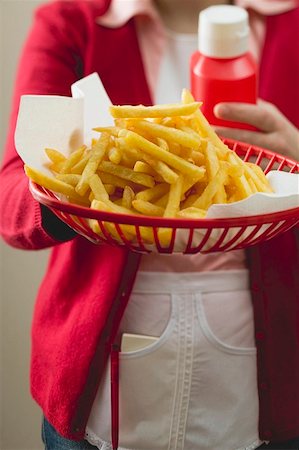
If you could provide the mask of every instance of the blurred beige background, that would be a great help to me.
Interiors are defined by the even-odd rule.
[[[39,450],[43,448],[40,436],[41,413],[38,406],[31,399],[29,388],[30,327],[33,305],[39,283],[45,268],[47,257],[47,252],[28,252],[12,249],[0,241],[0,260],[1,332],[1,390],[0,399],[1,413],[0,450]],[[32,14],[35,8],[45,1],[39,0],[0,0],[0,118],[0,148],[2,153],[6,134],[14,79],[16,67],[22,45],[32,19]]]

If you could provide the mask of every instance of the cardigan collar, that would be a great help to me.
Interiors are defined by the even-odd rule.
[[[107,12],[102,16],[98,17],[96,21],[101,25],[111,28],[116,28],[122,26],[126,23],[132,18],[136,16],[145,16],[151,19],[155,20],[159,20],[159,16],[153,4],[152,0],[112,0],[109,8]]]
[[[152,0],[112,0],[108,11],[103,15],[96,19],[98,24],[111,28],[115,28],[123,25],[135,16],[145,16],[158,21],[159,16]],[[235,4],[242,7],[253,10],[258,13],[264,15],[273,15],[283,13],[293,9],[299,5],[299,0],[236,0]]]

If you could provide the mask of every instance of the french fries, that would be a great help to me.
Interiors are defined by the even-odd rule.
[[[159,105],[147,107],[142,105],[138,106],[131,106],[127,105],[123,106],[111,106],[110,111],[112,117],[117,118],[133,118],[137,117],[141,118],[158,118],[184,116],[189,115],[195,112],[199,108],[200,103],[193,100],[185,104],[181,104]]]
[[[200,102],[195,102],[190,92],[184,88],[182,95],[182,103],[170,105],[142,106],[111,106],[110,111],[115,120],[115,126],[94,128],[100,134],[99,139],[93,139],[89,147],[84,145],[66,157],[57,149],[44,149],[49,159],[48,167],[53,175],[49,176],[25,165],[25,174],[35,182],[59,194],[73,203],[104,211],[125,214],[143,215],[163,218],[204,219],[209,207],[216,203],[231,203],[245,198],[257,192],[271,192],[272,190],[263,172],[257,165],[245,162],[221,141],[200,111]],[[153,229],[149,227],[136,227],[132,225],[116,224],[89,219],[88,222],[93,232],[105,238],[108,233],[113,239],[121,242],[123,237],[130,241],[142,239],[151,245],[155,239]],[[161,245],[169,246],[172,236],[172,229],[161,227],[156,231]]]

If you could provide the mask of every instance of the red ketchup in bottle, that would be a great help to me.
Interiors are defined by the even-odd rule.
[[[195,100],[204,102],[201,109],[210,124],[252,130],[256,129],[250,125],[218,119],[214,114],[213,109],[216,104],[222,102],[235,102],[256,103],[257,95],[257,67],[252,55],[248,52],[249,30],[247,10],[239,7],[228,5],[211,6],[199,14],[198,50],[191,57],[190,65],[191,85],[191,91]]]

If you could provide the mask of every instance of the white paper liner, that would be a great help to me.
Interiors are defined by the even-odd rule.
[[[109,113],[110,100],[104,88],[98,75],[95,73],[84,78],[72,85],[72,97],[33,95],[26,95],[21,98],[20,106],[15,135],[15,143],[17,151],[25,164],[48,174],[50,173],[45,164],[47,160],[44,149],[48,147],[57,149],[66,155],[72,150],[85,143],[90,143],[92,138],[99,135],[91,130],[97,126],[113,126],[113,120]],[[225,218],[267,214],[299,207],[299,174],[277,171],[270,171],[267,176],[274,190],[274,194],[257,193],[244,200],[230,204],[218,204],[210,207],[207,214],[207,218]],[[176,234],[174,252],[184,252],[189,238],[189,230],[179,229]],[[202,251],[208,251],[217,242],[222,231],[214,228]],[[192,241],[192,247],[196,247],[201,243],[205,233],[201,230],[195,230]],[[237,227],[229,230],[221,245],[227,245],[241,229]],[[253,231],[255,227],[249,226],[239,238],[238,242],[244,241]],[[256,237],[266,231],[272,224],[262,226]],[[144,245],[148,250],[157,251],[156,245]],[[227,250],[231,249],[228,245]]]
[[[92,138],[98,138],[100,134],[91,130],[97,126],[110,126],[114,124],[109,112],[109,107],[111,103],[98,75],[94,73],[80,80],[72,85],[72,97],[40,95],[23,95],[21,99],[15,134],[15,145],[17,151],[24,163],[49,175],[51,173],[44,163],[49,162],[44,148],[53,148],[58,150],[66,156],[73,150],[78,148],[84,143],[90,143]]]

